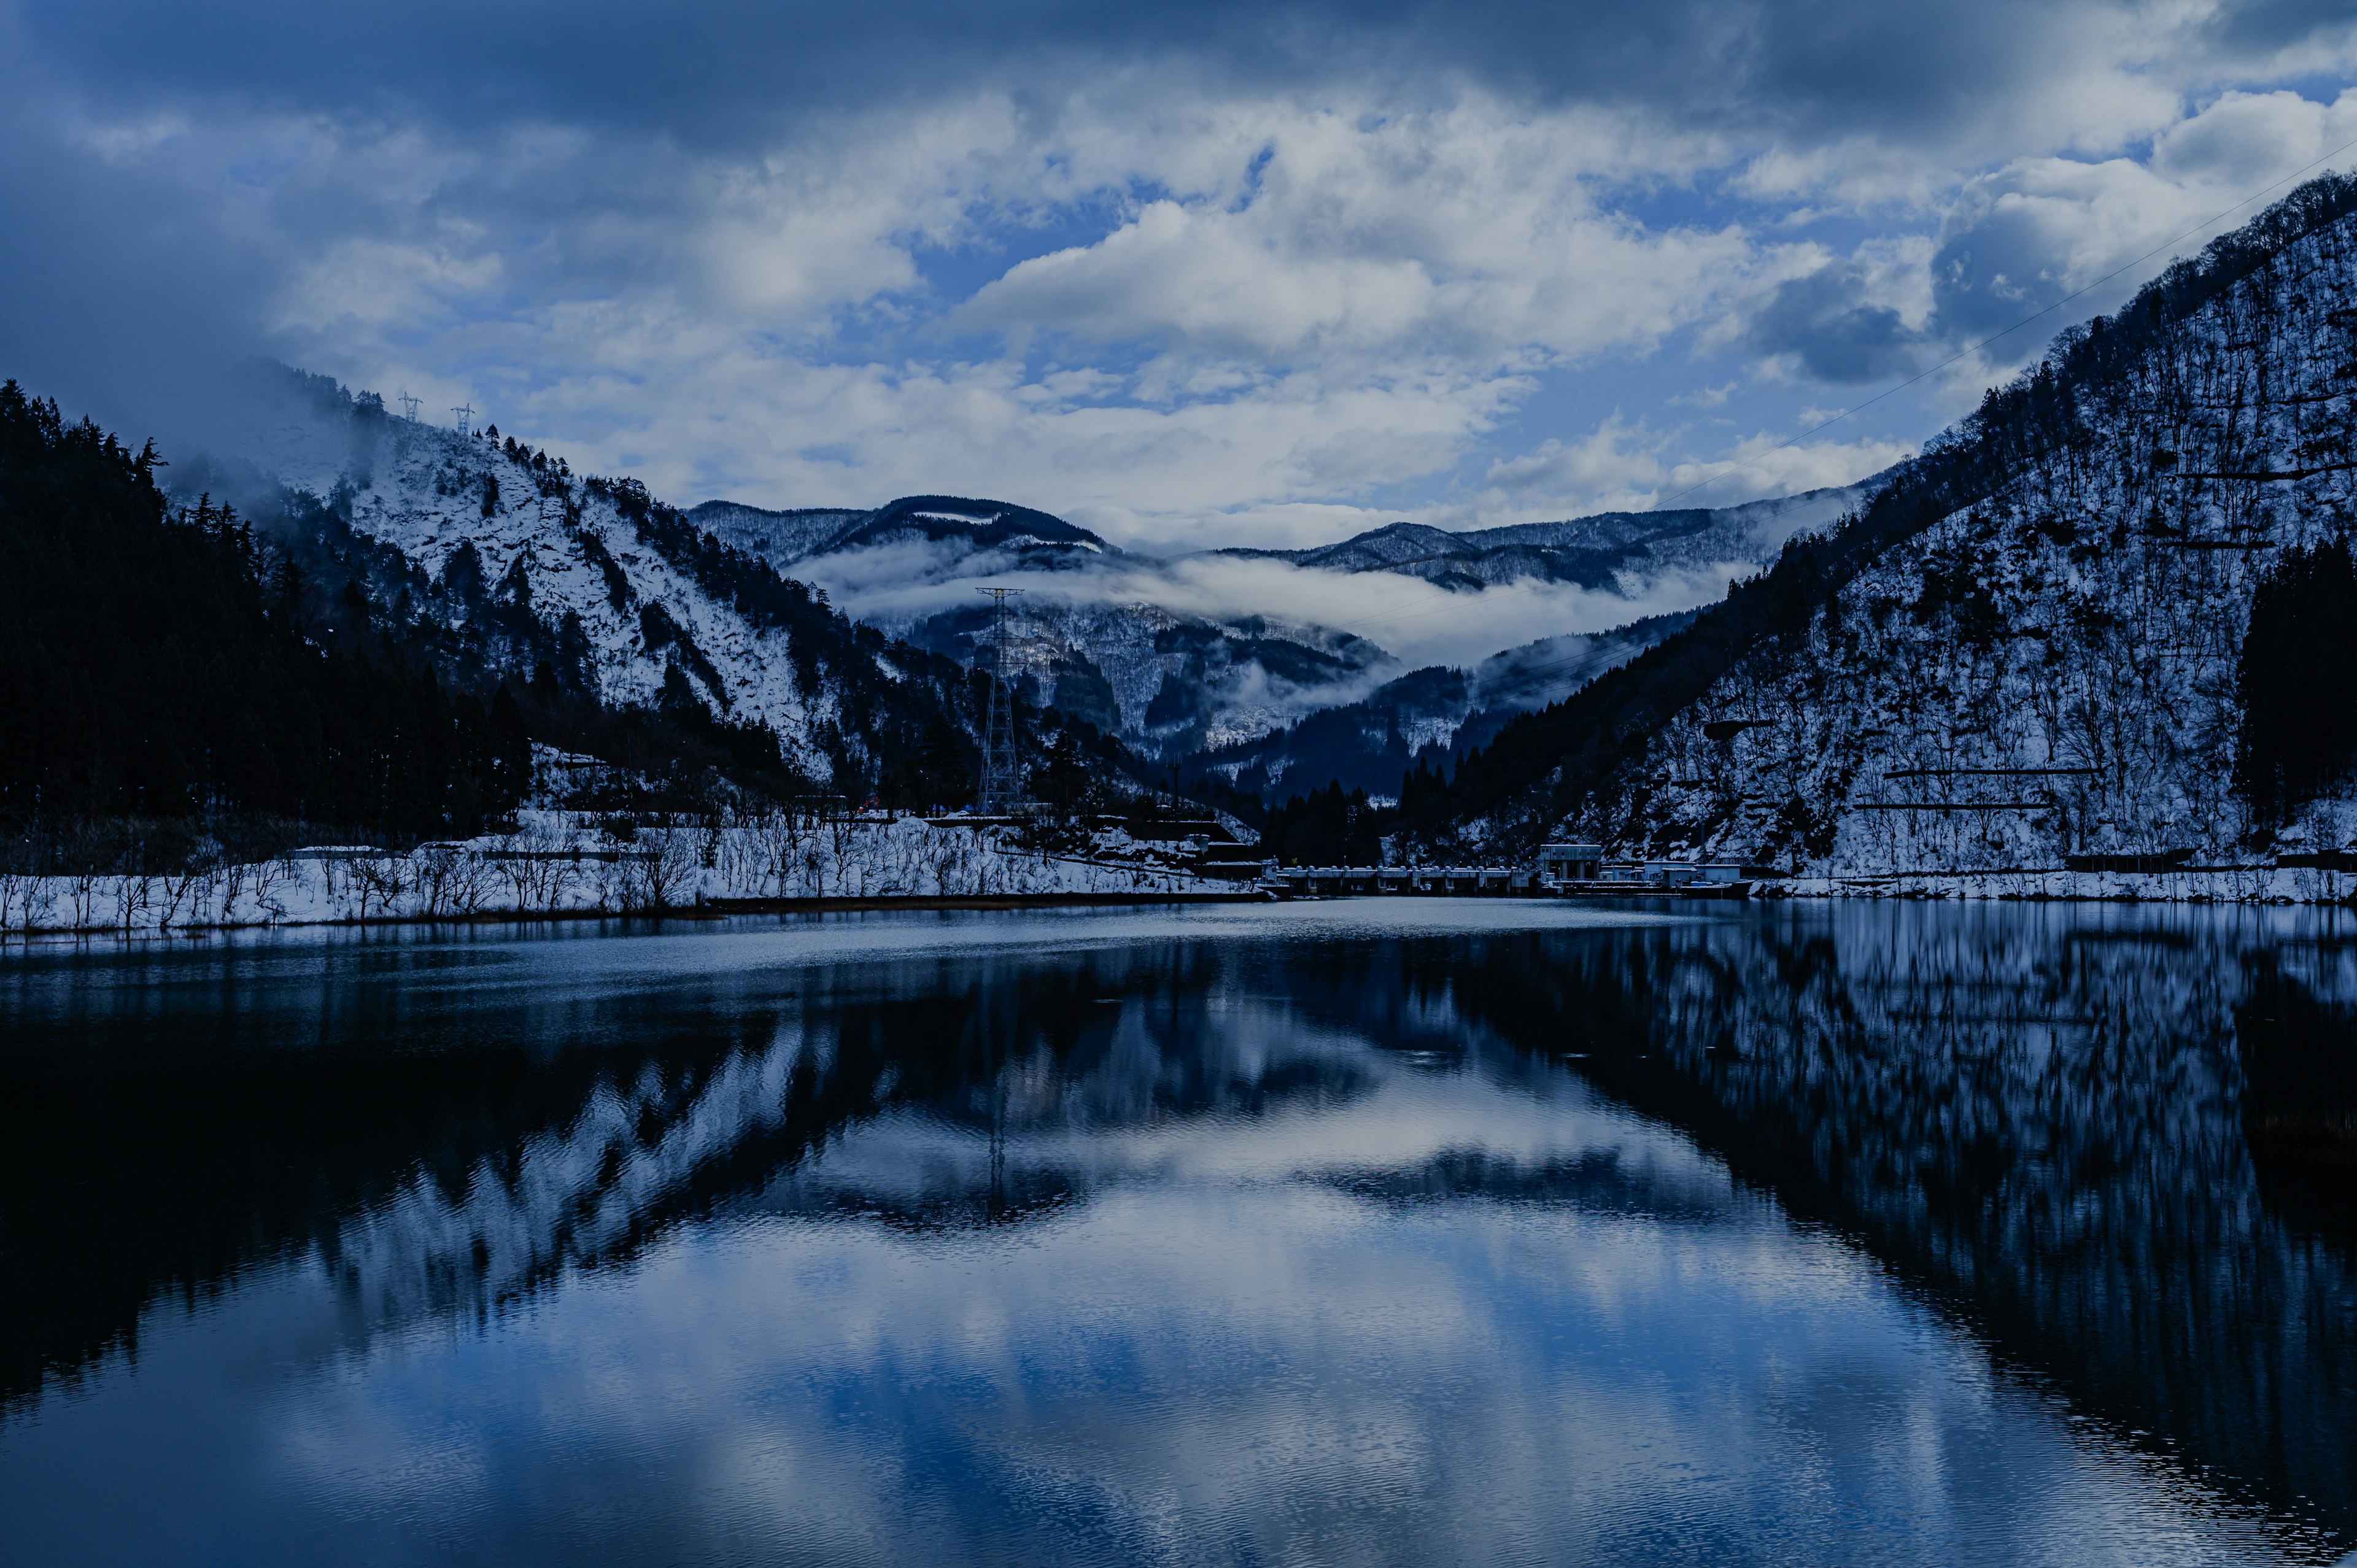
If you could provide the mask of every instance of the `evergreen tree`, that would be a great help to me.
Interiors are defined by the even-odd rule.
[[[2236,753],[2235,783],[2262,826],[2276,826],[2305,802],[2344,779],[2357,768],[2357,572],[2345,539],[2308,550],[2290,550],[2256,593],[2236,672],[2243,715]]]
[[[0,815],[21,825],[74,816],[171,818],[225,811],[314,822],[393,837],[470,833],[516,805],[529,774],[529,745],[513,717],[494,724],[473,697],[452,698],[426,669],[414,673],[370,657],[368,597],[356,582],[329,610],[350,634],[314,641],[301,618],[307,585],[292,561],[265,562],[243,522],[205,496],[194,509],[174,510],[155,482],[153,450],[133,454],[90,421],[68,426],[53,403],[31,399],[12,381],[0,387]]]

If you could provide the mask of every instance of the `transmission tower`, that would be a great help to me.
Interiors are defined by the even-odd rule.
[[[475,411],[470,404],[453,407],[451,411],[457,421],[457,428],[462,433],[466,433],[471,425],[471,419]]]
[[[983,767],[978,805],[984,815],[1011,814],[1021,796],[1022,781],[1017,761],[1006,628],[1006,599],[1023,590],[1003,587],[986,587],[976,590],[993,598],[993,667],[987,697],[983,741]]]
[[[403,406],[405,418],[412,423],[416,423],[417,412],[422,400],[404,392],[395,400]]]

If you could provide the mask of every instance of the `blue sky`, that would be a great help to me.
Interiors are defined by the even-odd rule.
[[[1799,4],[996,5],[418,5],[340,13],[277,2],[0,4],[0,371],[135,434],[194,431],[221,365],[260,352],[442,410],[461,403],[595,470],[636,472],[668,498],[838,506],[936,489],[1022,500],[1147,546],[1315,542],[1401,516],[1459,527],[1666,501],[1728,500],[1857,478],[1915,447],[2071,320],[2115,305],[2165,256],[1815,436],[1782,443],[2301,169],[2357,136],[2357,23],[2347,6],[2280,3]]]

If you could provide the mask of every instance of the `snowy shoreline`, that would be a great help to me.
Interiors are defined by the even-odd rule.
[[[2307,867],[2254,866],[2201,868],[2143,873],[2054,870],[1904,873],[1796,877],[1760,889],[1762,897],[1780,898],[1946,899],[2020,902],[2150,902],[2154,903],[2327,906],[2357,902],[2357,873]]]
[[[394,853],[366,846],[316,846],[263,862],[217,862],[170,874],[30,874],[0,870],[0,935],[144,935],[285,927],[655,917],[884,908],[1017,908],[1087,902],[1117,903],[1244,897],[1233,882],[1208,879],[1150,852],[1097,860],[1025,848],[1004,831],[911,819],[796,822],[780,815],[753,826],[661,828],[621,842],[555,824],[556,813],[531,813],[544,818],[523,832]]]

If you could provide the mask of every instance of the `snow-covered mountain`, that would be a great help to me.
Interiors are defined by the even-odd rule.
[[[1563,521],[1517,524],[1459,532],[1401,521],[1329,545],[1303,550],[1226,550],[1218,553],[1238,558],[1279,560],[1328,572],[1397,572],[1458,589],[1476,589],[1528,579],[1613,589],[1637,597],[1666,574],[1697,574],[1728,564],[1752,567],[1772,560],[1786,541],[1801,532],[1826,527],[1860,505],[1878,489],[1878,477],[1852,487],[1823,489],[1727,508],[1602,513]]]
[[[172,472],[178,489],[234,496],[283,540],[307,571],[347,579],[351,616],[411,625],[466,675],[541,676],[617,706],[695,703],[722,724],[766,725],[779,736],[787,764],[817,784],[874,786],[888,768],[971,741],[979,701],[958,664],[851,621],[815,592],[654,500],[635,480],[576,476],[565,462],[487,432],[459,432],[389,415],[373,395],[353,396],[324,379],[275,371],[261,374],[237,431],[210,456],[183,458]]]
[[[1011,585],[1007,656],[1034,699],[1166,760],[1231,749],[1361,701],[1409,671],[1378,639],[1337,624],[1335,587],[1374,569],[1426,576],[1454,605],[1503,590],[1586,595],[1585,620],[1536,644],[1554,678],[1501,684],[1469,662],[1444,706],[1385,735],[1379,752],[1446,743],[1479,714],[1484,726],[1558,697],[1589,636],[1659,607],[1665,582],[1674,608],[1771,556],[1781,541],[1854,507],[1872,485],[1711,511],[1621,514],[1452,534],[1398,526],[1315,553],[1217,552],[1165,562],[1127,552],[1052,514],[1003,501],[937,495],[901,498],[880,508],[776,511],[718,500],[678,512],[631,481],[594,478],[490,430],[465,433],[388,415],[378,400],[311,376],[269,372],[222,457],[178,465],[175,486],[257,499],[282,535],[306,542],[311,570],[354,583],[370,618],[415,618],[447,649],[449,665],[531,676],[540,666],[609,704],[696,704],[723,723],[768,726],[795,769],[823,784],[852,772],[872,785],[887,766],[978,728],[965,668],[996,658],[995,607],[977,588]]]
[[[1493,655],[1469,669],[1431,666],[1390,681],[1361,700],[1319,712],[1286,727],[1233,745],[1205,749],[1182,761],[1183,777],[1211,779],[1272,802],[1338,782],[1347,790],[1364,789],[1379,804],[1397,799],[1404,775],[1419,764],[1445,770],[1469,750],[1485,745],[1513,717],[1548,705],[1692,623],[1693,611],[1644,618],[1608,632],[1548,638]]]
[[[843,509],[780,511],[711,500],[687,514],[722,540],[819,585],[861,618],[964,662],[986,656],[993,611],[974,590],[991,583],[1023,590],[1012,606],[1014,647],[1043,699],[1164,758],[1236,748],[1358,701],[1408,671],[1375,620],[1351,631],[1337,585],[1360,573],[1395,572],[1468,596],[1460,613],[1479,621],[1472,600],[1489,589],[1538,585],[1590,592],[1637,620],[1652,610],[1688,607],[1770,560],[1796,533],[1826,526],[1875,493],[1874,482],[1722,509],[1625,513],[1457,532],[1402,522],[1317,550],[1220,550],[1164,561],[1126,552],[1060,518],[1006,502],[937,496],[903,498],[869,512]],[[1458,672],[1465,700],[1443,724],[1450,732],[1485,706],[1478,673]],[[1562,693],[1545,682],[1528,693],[1536,706]],[[1587,635],[1584,628],[1552,635],[1550,644]]]
[[[1769,580],[1705,614],[1694,629],[1515,738],[1533,816],[1501,777],[1475,782],[1458,804],[1473,832],[1551,822],[1630,850],[1782,859],[1841,875],[2056,867],[2074,854],[2229,864],[2272,843],[2335,852],[2357,834],[2348,754],[2305,762],[2309,787],[2270,804],[2279,782],[2262,744],[2330,749],[2322,736],[2350,733],[2345,603],[2335,633],[2279,610],[2271,634],[2313,652],[2295,668],[2274,668],[2246,640],[2262,592],[2321,606],[2348,569],[2311,552],[2348,539],[2357,512],[2357,179],[2330,176],[2153,283],[2115,317],[2062,335],[2045,360],[1939,440],[1845,532],[1793,550]],[[2270,742],[2253,727],[2262,697],[2278,727],[2309,732]]]
[[[995,607],[975,590],[987,583],[1011,587],[1008,654],[1043,701],[1149,752],[1172,755],[1268,732],[1305,714],[1356,697],[1401,667],[1379,644],[1300,618],[1254,614],[1213,615],[1173,605],[1197,596],[1166,575],[1162,563],[1124,552],[1078,525],[1013,503],[938,496],[903,497],[874,510],[774,510],[709,500],[686,515],[727,542],[827,588],[836,601],[866,621],[967,664],[995,658]]]
[[[988,556],[988,569],[1059,569],[1120,553],[1093,533],[1044,512],[1007,503],[939,496],[903,497],[872,511],[814,510],[773,511],[723,500],[709,500],[689,510],[689,520],[725,541],[784,570],[818,556],[893,547],[939,546],[932,565],[943,575],[969,575],[957,570],[974,555]]]

